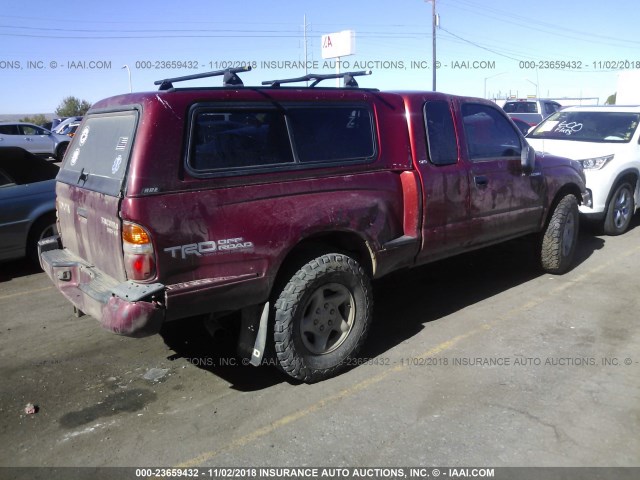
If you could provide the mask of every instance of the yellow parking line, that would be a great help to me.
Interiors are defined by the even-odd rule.
[[[54,288],[53,286],[48,286],[50,287],[39,288],[41,289],[30,290],[2,296],[0,296],[0,301],[3,300],[20,296],[29,295],[40,292],[50,290]]]
[[[390,375],[408,369],[409,363],[397,365],[344,390],[320,400],[306,408],[285,416],[267,425],[236,439],[219,449],[203,453],[176,466],[176,468],[186,468],[198,466],[222,453],[227,452],[246,445],[319,410],[328,404],[336,402],[353,395],[367,388],[380,382]],[[520,305],[497,317],[494,321],[484,323],[478,327],[435,346],[415,358],[428,358],[441,353],[450,349],[460,342],[480,332],[489,330],[497,324],[526,311],[530,310],[543,303],[552,297],[572,286],[578,285],[589,277],[622,258],[630,256],[640,251],[640,245],[607,262],[589,270],[572,280],[566,282],[553,289],[549,290],[548,294]]]
[[[369,387],[378,383],[390,375],[408,369],[409,363],[397,365],[342,391],[320,400],[306,408],[283,417],[270,424],[256,430],[231,442],[221,449],[204,453],[194,458],[177,465],[176,468],[187,468],[197,466],[213,458],[221,453],[244,446],[280,428],[317,411],[328,404],[347,398]],[[414,358],[426,358],[434,356],[450,349],[460,342],[476,334],[490,329],[498,321],[487,323],[435,346]],[[514,309],[509,312],[511,316],[521,311],[531,308],[531,303],[537,304],[541,302],[528,302],[520,308]]]
[[[236,449],[267,435],[280,428],[294,422],[315,412],[327,405],[351,396],[373,385],[378,383],[391,374],[406,369],[407,365],[399,365],[384,371],[377,375],[323,399],[308,407],[281,418],[270,424],[256,430],[231,442],[221,449],[204,453],[199,456],[179,464],[176,468],[187,468],[197,466],[207,461],[224,452]],[[423,356],[432,356],[450,348],[460,341],[482,330],[478,328],[440,344],[424,353]]]

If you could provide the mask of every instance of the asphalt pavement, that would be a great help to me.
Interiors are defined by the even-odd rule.
[[[223,331],[212,339],[197,321],[171,325],[161,335],[140,339],[125,338],[103,331],[91,317],[74,318],[71,307],[44,274],[24,261],[0,264],[0,465],[4,467],[268,467],[467,466],[490,467],[640,467],[640,336],[638,332],[640,251],[640,217],[636,215],[631,231],[620,237],[604,237],[582,229],[576,267],[564,276],[544,275],[537,266],[530,241],[520,240],[409,271],[399,272],[375,282],[375,321],[361,359],[342,375],[311,386],[291,381],[271,366],[247,367],[234,356],[231,335]],[[26,405],[33,403],[36,413],[25,413]]]

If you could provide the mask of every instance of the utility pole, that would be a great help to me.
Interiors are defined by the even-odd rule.
[[[304,51],[305,71],[305,77],[308,73],[307,60],[308,60],[307,55],[307,27],[306,14],[304,14],[303,19],[304,42]]]
[[[436,31],[437,23],[436,4],[436,0],[432,0],[432,26],[433,48],[433,61],[432,59],[433,67],[433,82],[432,80],[433,85],[432,90],[436,92]]]
[[[433,74],[432,79],[432,90],[436,92],[436,33],[436,29],[438,25],[438,18],[436,12],[436,0],[425,0],[425,2],[432,2],[432,65],[432,70]]]

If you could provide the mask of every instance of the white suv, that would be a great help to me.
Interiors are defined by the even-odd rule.
[[[527,135],[528,142],[537,151],[570,158],[581,161],[586,175],[586,185],[592,196],[592,205],[580,205],[580,211],[589,218],[602,222],[604,232],[609,235],[618,235],[624,233],[628,228],[640,197],[640,130],[638,126],[640,122],[640,106],[591,106],[589,107],[570,107],[555,113],[549,117]]]
[[[36,155],[61,161],[68,146],[70,141],[70,137],[54,133],[42,127],[27,123],[0,123],[0,147],[19,147]]]

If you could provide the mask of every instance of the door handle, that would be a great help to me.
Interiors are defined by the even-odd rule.
[[[488,178],[485,176],[479,175],[481,176],[474,176],[474,181],[477,186],[481,188],[484,188],[488,186]]]

